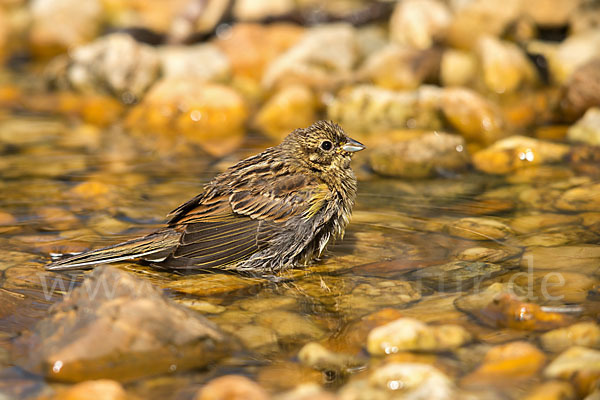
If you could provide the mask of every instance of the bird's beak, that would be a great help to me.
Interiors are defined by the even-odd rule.
[[[366,146],[355,140],[348,137],[348,141],[342,146],[342,150],[346,151],[347,152],[351,152],[351,153],[360,151],[366,148]]]

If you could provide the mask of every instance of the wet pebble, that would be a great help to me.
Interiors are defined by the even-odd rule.
[[[254,124],[260,131],[265,133],[275,140],[281,140],[292,131],[297,128],[311,125],[317,118],[317,101],[316,97],[308,87],[298,84],[285,86],[273,94],[263,105],[254,118]]]
[[[324,334],[323,329],[318,326],[311,320],[298,314],[292,312],[280,310],[262,312],[257,316],[256,321],[258,324],[273,329],[281,339],[286,341],[302,339],[306,339],[313,340],[321,338]]]
[[[548,351],[555,352],[561,352],[572,346],[581,346],[599,349],[600,347],[600,328],[597,323],[591,322],[581,322],[567,327],[554,330],[547,332],[540,336],[541,345]]]
[[[574,245],[570,246],[544,247],[535,247],[526,250],[521,259],[521,266],[523,269],[532,268],[543,270],[552,270],[577,271],[581,273],[591,275],[598,269],[598,263],[600,260],[600,246],[594,245]]]
[[[79,224],[79,219],[72,213],[60,207],[43,207],[37,210],[38,217],[41,219],[40,224],[42,230],[56,230],[60,231],[72,229]]]
[[[292,83],[301,83],[320,90],[333,88],[350,78],[350,74],[358,56],[358,48],[356,30],[349,24],[330,24],[315,28],[306,32],[299,42],[271,62],[265,71],[262,80],[262,85],[267,89]]]
[[[589,243],[596,243],[598,240],[598,235],[588,228],[575,226],[569,227],[558,227],[550,228],[538,233],[533,233],[519,237],[519,244],[525,247],[545,246],[547,247]]]
[[[410,178],[422,178],[450,172],[454,173],[464,171],[469,163],[469,156],[466,150],[466,145],[462,137],[441,132],[430,132],[416,138],[375,148],[370,155],[370,165],[377,174],[388,176]]]
[[[473,154],[473,164],[479,170],[491,174],[508,174],[518,169],[539,165],[560,162],[569,153],[569,146],[536,139],[523,136],[513,136],[500,140],[489,147]]]
[[[490,102],[475,92],[464,88],[447,88],[442,91],[441,98],[441,109],[444,115],[451,125],[463,135],[467,141],[471,141],[486,144],[492,144],[505,135],[503,131],[504,121],[496,105]]]
[[[487,247],[473,247],[465,249],[456,255],[456,258],[462,261],[493,263],[499,263],[520,255],[523,250],[517,247],[503,246],[497,248]]]
[[[422,50],[405,47],[394,44],[389,44],[375,51],[368,57],[357,72],[357,78],[363,81],[372,82],[380,87],[396,90],[405,90],[418,88],[424,81],[433,79],[438,73],[440,61],[441,53],[438,49]]]
[[[556,226],[561,226],[575,224],[582,222],[582,218],[575,215],[552,213],[542,213],[540,214],[534,214],[519,216],[513,219],[509,224],[510,226],[516,233],[521,234],[537,232],[543,229]]]
[[[595,146],[600,146],[600,108],[594,107],[587,110],[585,114],[577,123],[570,127],[567,134],[569,141],[586,143]]]
[[[520,379],[527,379],[535,375],[544,365],[547,357],[536,347],[528,342],[518,341],[492,347],[487,353],[481,365],[474,371],[462,379],[463,384],[468,385],[487,385],[496,383],[501,384],[507,379],[515,380]]]
[[[14,226],[17,224],[17,220],[13,215],[6,212],[0,211],[0,233],[7,233],[9,232],[18,230],[18,226]]]
[[[567,379],[578,373],[593,374],[600,378],[600,351],[580,346],[572,346],[563,352],[548,365],[544,371],[544,375],[549,378],[560,378]]]
[[[456,307],[460,310],[469,314],[485,325],[495,328],[506,328],[530,331],[544,331],[562,327],[573,323],[572,318],[564,314],[555,312],[546,312],[537,304],[524,302],[511,293],[507,285],[499,283],[494,283],[484,290],[459,297],[455,302]]]
[[[345,294],[336,299],[336,307],[351,315],[355,315],[372,310],[377,307],[396,306],[412,302],[421,299],[421,289],[412,282],[401,281],[383,280],[376,279],[369,283],[363,283],[356,286],[349,294]]]
[[[556,380],[548,381],[537,385],[525,395],[524,400],[576,400],[576,395],[572,385],[567,382]]]
[[[239,147],[244,137],[243,125],[246,121],[248,111],[246,103],[242,96],[231,87],[215,83],[208,83],[202,80],[175,78],[162,78],[152,87],[142,101],[130,110],[125,122],[128,129],[139,135],[147,138],[149,132],[154,132],[161,135],[156,139],[161,139],[174,146],[176,139],[182,136],[191,143],[195,143],[214,156],[223,156],[228,154]]]
[[[235,336],[239,339],[246,348],[255,350],[257,349],[261,349],[265,351],[274,351],[278,350],[278,335],[274,330],[268,327],[256,325],[245,325],[241,326],[237,325],[230,325],[229,327],[223,326],[223,329]],[[239,324],[242,321],[234,321]]]
[[[346,324],[341,330],[340,334],[329,340],[329,345],[333,347],[336,351],[341,351],[349,353],[356,353],[361,350],[366,342],[369,332],[375,328],[396,320],[402,317],[402,313],[396,309],[390,308],[385,308],[354,320]]]
[[[367,348],[372,355],[382,355],[391,354],[404,351],[445,351],[455,349],[471,341],[472,337],[464,328],[458,325],[450,325],[430,326],[416,319],[410,318],[402,318],[385,325],[376,328],[370,332],[367,341]]]
[[[127,104],[131,104],[139,100],[158,77],[160,70],[160,59],[155,49],[150,46],[140,43],[127,34],[121,32],[101,37],[93,42],[76,48],[70,54],[64,77],[59,75],[55,79],[65,79],[69,85],[79,91],[86,93],[102,93],[115,94]]]
[[[574,120],[582,116],[589,109],[600,106],[600,71],[600,58],[594,58],[578,67],[568,79],[563,92],[563,98],[561,102],[561,108],[565,114],[570,120]],[[590,136],[587,134],[583,135],[589,139],[598,138],[597,134]],[[588,127],[597,132],[597,127],[590,126]],[[587,47],[587,42],[582,44]]]
[[[52,308],[50,315],[38,322],[34,330],[21,336],[17,345],[17,359],[20,366],[55,380],[74,382],[89,379],[109,378],[125,381],[149,375],[187,369],[205,365],[226,355],[231,349],[232,342],[211,323],[198,314],[169,300],[148,282],[113,267],[106,266],[92,272],[70,295]]]
[[[486,280],[491,279],[505,272],[505,268],[498,264],[484,262],[458,261],[454,261],[449,263],[440,265],[422,268],[415,271],[409,275],[412,279],[416,280],[437,291],[460,291],[472,288],[473,286],[478,287]]]
[[[499,221],[489,218],[469,217],[467,218],[462,218],[447,225],[447,230],[449,234],[463,238],[473,240],[502,240],[513,234],[512,229],[507,225]]]
[[[390,19],[390,40],[401,45],[419,49],[425,49],[430,48],[433,44],[444,36],[447,27],[451,20],[451,13],[445,3],[435,0],[431,0],[419,1],[411,0],[406,2],[397,3]]]
[[[298,358],[301,363],[317,370],[322,371],[326,374],[336,374],[337,379],[343,379],[340,377],[350,374],[353,370],[358,371],[365,365],[365,360],[358,357],[342,353],[336,353],[315,342],[311,342],[302,347],[298,354]]]
[[[214,400],[218,399],[238,400],[250,399],[255,400],[268,400],[270,397],[266,391],[257,383],[244,376],[238,375],[227,375],[213,379],[203,386],[193,399],[198,400]]]
[[[96,380],[92,381],[87,381],[76,384],[56,397],[57,399],[72,400],[125,400],[129,398],[120,383],[110,380]]]
[[[494,92],[502,94],[513,92],[518,89],[525,83],[534,83],[537,77],[533,66],[519,46],[510,42],[500,40],[492,36],[485,36],[480,38],[477,44],[477,52],[479,57],[483,75],[483,80],[487,88]]]
[[[420,399],[439,400],[449,400],[456,397],[456,389],[450,378],[438,369],[430,365],[418,363],[406,363],[393,362],[384,365],[373,371],[366,380],[354,380],[340,390],[339,394],[340,400],[379,399],[395,399],[416,400]]]
[[[578,212],[593,212],[600,211],[600,184],[592,184],[584,185],[567,190],[555,201],[555,205],[558,209],[562,210]]]

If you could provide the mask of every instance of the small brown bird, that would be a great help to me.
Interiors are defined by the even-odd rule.
[[[145,261],[158,268],[183,272],[216,269],[251,274],[272,274],[300,264],[306,264],[322,253],[332,238],[343,236],[356,196],[357,182],[350,165],[352,154],[365,148],[362,144],[346,136],[342,128],[333,122],[320,121],[307,128],[294,130],[279,145],[239,162],[206,185],[204,192],[172,211],[166,227],[154,233],[122,243],[57,260],[47,265],[47,269],[53,271],[87,268],[97,264],[136,259]]]

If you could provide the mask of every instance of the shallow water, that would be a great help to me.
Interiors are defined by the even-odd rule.
[[[537,345],[544,328],[525,329],[501,312],[483,319],[465,305],[465,294],[477,294],[494,283],[511,283],[523,298],[575,321],[594,320],[600,309],[598,269],[600,265],[598,213],[561,212],[549,201],[539,201],[539,197],[593,180],[573,172],[568,165],[540,166],[510,177],[493,177],[473,172],[442,178],[415,181],[379,178],[363,169],[360,156],[355,163],[360,180],[358,200],[345,239],[329,247],[323,259],[304,270],[289,271],[281,283],[216,273],[183,277],[127,263],[118,265],[165,289],[168,296],[199,311],[230,333],[248,332],[241,339],[246,349],[207,369],[147,378],[125,384],[127,390],[144,398],[190,399],[199,386],[210,378],[228,373],[239,373],[253,377],[270,392],[277,393],[308,381],[336,388],[360,375],[360,368],[336,374],[325,373],[301,365],[295,357],[305,342],[318,341],[337,351],[367,357],[362,318],[392,307],[400,316],[414,317],[432,324],[449,323],[460,324],[477,337],[472,344],[434,355],[418,354],[413,357],[433,363],[453,378],[460,387],[467,387],[479,378],[465,379],[477,368],[489,346],[520,339]],[[78,251],[110,244],[150,231],[160,225],[169,211],[201,191],[204,183],[231,163],[266,146],[259,138],[249,140],[246,147],[218,163],[193,151],[175,155],[146,148],[120,132],[103,132],[57,119],[27,115],[9,115],[0,117],[0,364],[0,389],[18,397],[41,396],[61,386],[28,373],[13,364],[11,353],[12,339],[44,317],[49,307],[78,285],[85,273],[58,274],[43,271],[50,253]],[[476,263],[465,271],[428,270],[456,260],[461,251],[477,246],[505,253],[491,270]],[[518,397],[542,378],[541,371],[499,378],[486,392]],[[551,259],[562,253],[559,246],[582,247],[595,249],[594,256],[574,258],[573,264]],[[509,229],[478,230],[458,220],[468,217],[484,218],[505,224]],[[546,247],[558,249],[556,254],[538,258],[543,267],[530,269],[525,255]],[[261,327],[261,335],[247,327]],[[551,271],[555,278],[542,279]],[[545,352],[549,359],[556,354]]]

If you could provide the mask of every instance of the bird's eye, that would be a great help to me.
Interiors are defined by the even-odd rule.
[[[322,142],[320,146],[323,150],[328,151],[332,149],[333,145],[331,141],[326,140]]]

